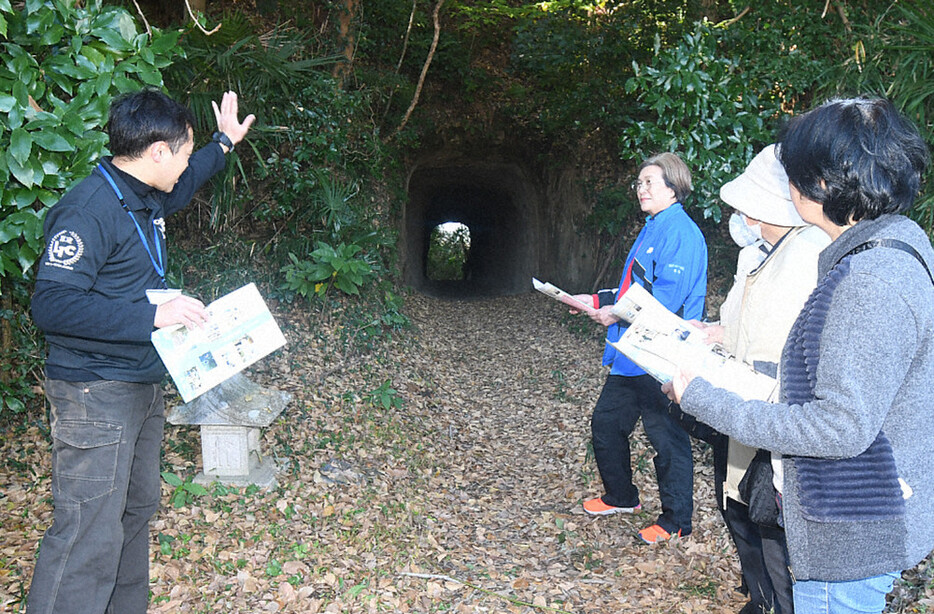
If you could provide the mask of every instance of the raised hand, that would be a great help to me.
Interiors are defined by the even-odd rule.
[[[246,135],[250,127],[255,120],[255,115],[251,114],[245,117],[242,123],[238,118],[238,98],[236,92],[229,91],[224,93],[220,106],[213,100],[212,105],[217,123],[218,131],[222,132],[228,136],[234,145],[240,142]]]

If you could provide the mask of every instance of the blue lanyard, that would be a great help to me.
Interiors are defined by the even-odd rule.
[[[168,288],[165,277],[165,272],[162,253],[159,242],[159,232],[154,219],[152,223],[153,227],[153,234],[156,254],[158,258],[158,263],[154,257],[148,241],[143,231],[136,218],[129,209],[120,190],[107,170],[100,163],[96,166],[111,186],[119,200],[121,205],[135,225],[139,236],[146,250],[154,269],[162,281],[163,287]]]

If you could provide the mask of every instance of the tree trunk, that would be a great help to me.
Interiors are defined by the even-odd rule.
[[[717,23],[719,19],[718,12],[717,0],[701,0],[701,8],[702,16],[712,23]]]
[[[338,11],[339,42],[343,59],[334,66],[333,76],[338,79],[341,88],[347,77],[352,71],[355,52],[355,26],[354,22],[359,6],[359,0],[342,0],[342,4]]]

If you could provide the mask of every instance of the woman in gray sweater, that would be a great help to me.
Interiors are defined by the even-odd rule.
[[[917,130],[884,99],[835,100],[792,120],[780,136],[779,157],[789,177],[792,199],[801,217],[825,231],[833,242],[820,254],[817,285],[791,330],[781,358],[781,402],[747,401],[690,373],[683,373],[662,389],[688,413],[742,443],[782,454],[780,514],[786,530],[796,614],[882,612],[896,576],[921,561],[934,547],[934,279],[934,252],[923,230],[903,215],[914,203],[929,156]]]

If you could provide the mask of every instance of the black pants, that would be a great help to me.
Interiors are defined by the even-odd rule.
[[[689,437],[667,410],[668,400],[660,391],[660,385],[650,375],[632,376],[609,375],[594,410],[591,427],[594,453],[606,493],[602,498],[606,504],[621,507],[633,507],[639,503],[639,493],[632,481],[632,473],[629,438],[640,416],[646,433],[656,452],[654,462],[659,488],[662,510],[657,522],[664,530],[674,533],[681,529],[682,535],[688,535],[692,529],[693,497],[693,461]]]
[[[715,491],[719,508],[739,556],[743,582],[752,604],[759,607],[758,612],[773,612],[777,614],[793,614],[792,584],[789,569],[784,529],[760,526],[749,518],[747,506],[735,500],[727,499],[725,508],[723,498],[723,483],[726,477],[728,441],[727,436],[720,436],[713,444]]]

